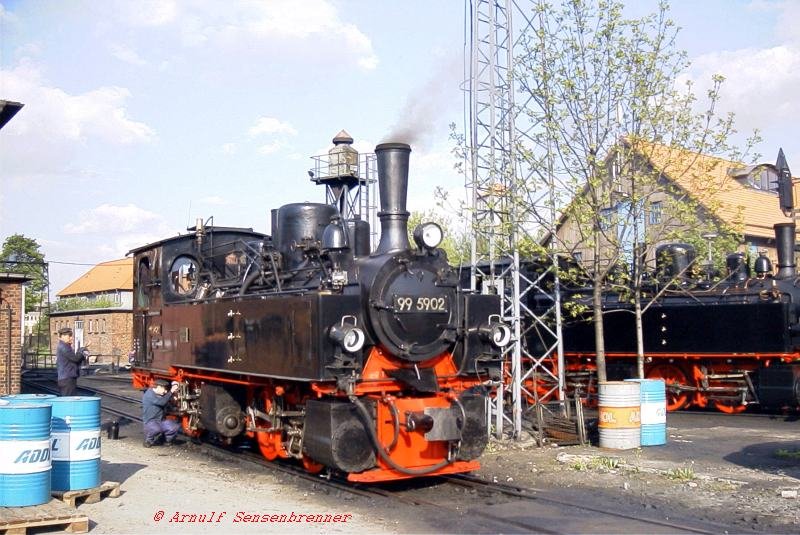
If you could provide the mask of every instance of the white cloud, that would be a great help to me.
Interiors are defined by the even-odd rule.
[[[110,48],[112,56],[126,63],[137,66],[142,66],[147,64],[147,61],[141,58],[137,52],[131,48],[125,45],[116,44],[112,44]]]
[[[123,144],[152,141],[155,137],[154,131],[146,124],[130,119],[125,104],[131,94],[126,88],[111,86],[102,87],[82,94],[72,95],[59,88],[49,86],[36,66],[24,61],[11,70],[0,70],[0,76],[3,80],[5,96],[23,102],[27,107],[24,114],[20,114],[15,122],[18,133],[30,133],[38,130],[45,136],[84,141],[91,136],[109,143]]]
[[[342,20],[335,5],[329,0],[266,0],[255,2],[248,0],[235,0],[227,2],[219,2],[215,0],[194,0],[179,2],[133,2],[121,1],[115,4],[112,14],[120,23],[136,26],[162,27],[179,35],[180,42],[187,47],[204,46],[210,44],[237,48],[251,51],[266,43],[302,40],[314,46],[316,52],[328,53],[332,45],[338,47],[339,60],[351,56],[360,67],[366,70],[374,69],[379,62],[369,37],[353,24]]]
[[[3,98],[22,102],[25,106],[3,132],[3,140],[0,150],[4,176],[17,183],[33,180],[47,180],[59,175],[64,177],[84,174],[85,170],[74,168],[75,153],[91,143],[96,151],[103,143],[121,145],[152,142],[157,136],[151,127],[130,117],[126,106],[132,95],[126,88],[111,86],[102,87],[78,94],[72,94],[50,84],[44,77],[38,66],[28,60],[23,60],[13,68],[0,70],[0,78],[3,82]]]
[[[16,25],[19,24],[19,18],[14,14],[6,10],[2,3],[0,6],[0,22],[5,25],[6,24],[12,24]]]
[[[15,57],[21,58],[24,57],[30,58],[31,57],[36,57],[41,55],[43,51],[43,47],[42,43],[38,42],[30,42],[19,46],[15,50]]]
[[[260,117],[254,126],[249,129],[248,134],[253,137],[263,134],[287,134],[293,136],[297,134],[296,130],[290,123],[281,121],[278,119],[270,117]]]
[[[127,0],[120,0],[112,4],[114,12],[121,18],[131,25],[136,26],[162,26],[174,22],[178,15],[178,6],[174,0],[140,0],[136,2],[131,2]]]
[[[65,224],[64,232],[70,234],[86,234],[107,232],[111,229],[118,233],[132,232],[143,227],[152,227],[161,223],[163,218],[159,215],[130,204],[120,206],[108,204],[103,204],[92,209],[81,211],[78,216],[78,222]]]
[[[689,79],[694,81],[697,95],[703,95],[710,86],[713,74],[721,74],[726,78],[722,88],[722,109],[735,112],[738,124],[747,125],[748,128],[763,127],[772,121],[782,120],[800,113],[800,99],[796,98],[797,88],[800,84],[800,47],[789,44],[769,48],[716,52],[695,58],[689,73],[680,78],[679,83]]]
[[[273,141],[273,142],[263,145],[258,148],[258,152],[263,155],[266,155],[274,153],[280,150],[284,145],[284,143],[280,141]]]

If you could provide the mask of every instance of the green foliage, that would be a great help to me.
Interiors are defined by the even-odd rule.
[[[90,309],[96,309],[113,308],[121,306],[120,303],[106,297],[99,297],[94,299],[70,298],[60,299],[54,303],[52,307],[54,311],[66,311]]]
[[[13,234],[6,239],[0,252],[0,271],[22,274],[28,276],[32,279],[27,285],[25,304],[27,310],[33,310],[40,305],[44,296],[44,291],[47,287],[47,270],[43,254],[40,250],[40,246],[35,239],[28,238],[21,234]]]
[[[667,478],[680,481],[689,481],[697,479],[697,477],[692,467],[682,467],[678,468],[674,468],[667,471],[666,476]]]
[[[563,215],[560,232],[548,231],[556,251],[569,256],[580,250],[594,290],[596,306],[602,289],[627,290],[630,301],[640,303],[643,274],[657,244],[673,239],[680,230],[680,240],[699,245],[698,252],[708,248],[702,235],[711,231],[722,236],[713,245],[720,248],[733,244],[741,229],[708,228],[714,208],[706,203],[723,184],[707,179],[720,161],[701,156],[723,156],[738,162],[758,139],[756,132],[743,152],[729,144],[728,137],[735,132],[733,115],[720,116],[716,111],[724,78],[715,75],[702,107],[690,84],[680,88],[676,82],[689,65],[684,52],[676,48],[677,27],[669,17],[669,3],[661,1],[656,12],[639,18],[625,18],[621,1],[611,0],[535,1],[528,26],[520,39],[525,52],[517,57],[515,75],[521,87],[526,108],[518,111],[531,125],[521,148],[523,173],[532,177],[515,190],[524,191],[520,210],[546,229],[555,209]],[[599,379],[605,380],[603,334],[595,340]],[[655,202],[663,203],[660,223],[650,224],[648,217]],[[692,182],[692,192],[669,185],[681,179]],[[580,272],[566,272],[563,280],[579,283]],[[602,324],[602,314],[598,312],[594,320]]]
[[[800,450],[794,450],[780,449],[776,451],[775,456],[783,459],[800,460]]]
[[[601,469],[608,470],[617,470],[620,466],[620,459],[615,457],[606,457],[602,456],[594,459],[596,466]]]

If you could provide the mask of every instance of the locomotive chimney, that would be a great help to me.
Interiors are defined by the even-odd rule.
[[[381,233],[380,242],[374,254],[383,254],[399,250],[405,250],[411,248],[408,239],[407,223],[410,214],[406,209],[409,167],[410,146],[403,143],[385,143],[376,146],[375,151],[377,159],[380,202],[381,211],[377,214],[381,225]]]
[[[779,223],[774,225],[778,262],[778,272],[775,277],[779,279],[793,278],[796,274],[795,249],[795,235],[796,227],[794,223]]]

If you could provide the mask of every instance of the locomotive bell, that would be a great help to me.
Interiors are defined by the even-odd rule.
[[[331,223],[326,226],[322,235],[322,247],[329,250],[336,249],[344,249],[348,247],[346,234],[339,217],[336,216],[331,219]]]
[[[754,263],[754,269],[756,273],[757,277],[763,277],[772,273],[772,265],[770,259],[762,252],[756,259]]]

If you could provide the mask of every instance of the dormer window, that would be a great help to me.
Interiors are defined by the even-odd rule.
[[[776,168],[770,164],[761,164],[743,167],[733,168],[728,170],[728,175],[734,178],[744,186],[759,190],[777,192],[778,188],[778,173]]]

